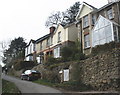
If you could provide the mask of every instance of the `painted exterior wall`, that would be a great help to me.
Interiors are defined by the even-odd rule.
[[[67,35],[68,35],[68,39],[69,41],[76,41],[78,39],[78,30],[75,24],[70,26],[70,27],[68,27],[68,30],[67,30],[68,32],[65,33],[68,33]],[[67,37],[66,38],[67,38]],[[67,39],[66,40],[67,40]]]
[[[35,45],[32,40],[31,40],[25,49],[25,60],[27,61],[31,61],[35,60],[35,53],[34,55],[35,51]]]
[[[25,54],[26,56],[32,53],[34,53],[34,44],[32,43],[30,43],[30,45],[26,47],[25,52]]]
[[[120,1],[119,3],[115,3],[111,5],[107,6],[109,5],[107,5],[104,7],[100,9],[98,9],[98,11],[90,9],[92,8],[92,7],[88,5],[87,6],[83,5],[85,6],[82,6],[81,12],[79,12],[77,19],[76,17],[77,20],[82,22],[80,26],[81,26],[79,30],[78,28],[78,32],[82,31],[82,37],[83,51],[85,54],[90,54],[91,53],[92,43],[92,33],[91,32],[94,26],[92,23],[92,16],[93,14],[96,15],[96,21],[98,19],[99,15],[101,15],[106,18],[108,19],[107,11],[111,8],[112,8],[112,10],[113,18],[111,19],[110,20],[118,24],[120,24],[119,15],[120,17],[119,13],[120,5]],[[85,35],[87,35],[88,33],[90,37],[89,41],[90,39],[90,47],[89,48],[85,48],[85,43],[84,39]],[[83,25],[83,18],[87,15],[88,15],[89,21],[89,26],[84,28]],[[120,34],[119,32],[118,34]]]
[[[79,19],[92,12],[93,10],[84,5],[83,6],[83,7],[78,18],[79,18]]]
[[[38,44],[35,44],[36,50],[35,49],[37,55],[40,51],[40,43],[36,43]]]
[[[65,33],[64,26],[63,28],[60,24],[57,29],[53,35],[53,43],[52,47],[58,45],[56,44],[61,43],[67,40],[66,31]],[[61,36],[61,40],[62,41],[58,42],[58,34],[60,31],[61,33],[60,38]]]

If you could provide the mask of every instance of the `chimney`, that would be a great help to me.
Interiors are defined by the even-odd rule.
[[[50,34],[52,34],[55,30],[56,28],[53,26],[49,28],[50,30]]]

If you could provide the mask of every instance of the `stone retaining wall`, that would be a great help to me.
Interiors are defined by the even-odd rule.
[[[81,68],[80,69],[78,74],[78,78],[80,78],[82,82],[83,83],[87,85],[89,84],[90,85],[94,88],[94,90],[106,91],[107,90],[120,90],[120,49],[114,49],[114,50],[107,52],[103,54],[98,54],[100,55],[90,58],[89,58],[83,61],[79,61],[81,62],[77,63],[77,67]],[[70,79],[73,80],[73,76],[75,75],[71,74],[75,71],[75,69],[74,65],[76,65],[76,62],[75,64],[71,64],[70,67],[70,73],[71,71]]]

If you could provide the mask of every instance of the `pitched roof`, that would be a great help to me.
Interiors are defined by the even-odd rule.
[[[120,0],[113,2],[111,2],[98,9],[98,11],[100,11],[107,7],[111,6],[113,4],[120,2]]]
[[[98,9],[93,6],[85,2],[83,2],[80,7],[80,9],[76,17],[76,20],[78,18],[83,8],[83,6],[87,6],[89,8],[93,10],[97,10]]]
[[[42,41],[50,36],[50,34],[48,34],[36,40],[35,43],[40,43],[38,42]]]
[[[31,39],[27,45],[26,46],[27,48],[30,44],[31,43],[35,43],[35,40]]]
[[[98,9],[97,8],[85,2],[82,2],[85,4],[89,6],[94,9]]]

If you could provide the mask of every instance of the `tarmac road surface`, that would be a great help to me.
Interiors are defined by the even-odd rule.
[[[56,89],[42,85],[40,85],[35,83],[31,83],[33,82],[21,80],[17,78],[5,75],[2,75],[2,78],[11,82],[15,83],[15,84],[21,92],[22,93],[62,93],[62,92]]]

